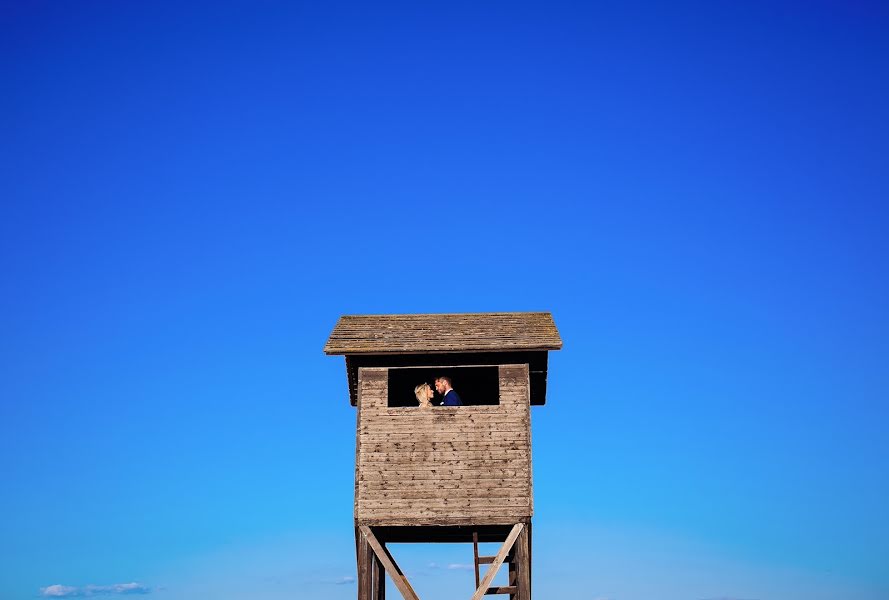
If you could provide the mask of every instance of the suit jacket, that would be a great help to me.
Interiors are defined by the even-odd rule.
[[[452,389],[444,396],[442,406],[461,406],[462,402],[458,394]]]

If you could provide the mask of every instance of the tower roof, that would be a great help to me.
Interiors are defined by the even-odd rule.
[[[418,314],[386,315],[343,315],[338,321],[324,347],[324,352],[329,355],[361,355],[514,351],[544,351],[561,349],[562,342],[550,312],[517,312],[512,313]]]

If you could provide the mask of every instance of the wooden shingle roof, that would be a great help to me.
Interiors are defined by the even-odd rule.
[[[325,354],[332,355],[393,354],[468,352],[547,350],[560,350],[562,342],[550,312],[523,312],[514,313],[426,314],[384,315],[345,315],[339,319],[324,347]]]

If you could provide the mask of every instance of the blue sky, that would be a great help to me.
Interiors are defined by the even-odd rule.
[[[889,599],[889,315],[889,208],[889,11],[873,2],[527,3],[84,3],[5,2],[0,9],[0,559],[0,598],[142,594],[162,600],[288,598],[335,600],[355,597],[352,505],[355,413],[348,403],[342,358],[324,357],[321,347],[340,314],[550,310],[561,330],[565,350],[551,355],[548,405],[532,410],[535,472],[534,586],[537,597],[630,600]],[[468,546],[393,548],[425,600],[471,594]]]

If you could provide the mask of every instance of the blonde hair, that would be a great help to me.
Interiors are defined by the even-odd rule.
[[[426,406],[430,404],[428,397],[425,390],[431,390],[429,384],[424,382],[420,384],[415,387],[415,395],[421,407]]]

